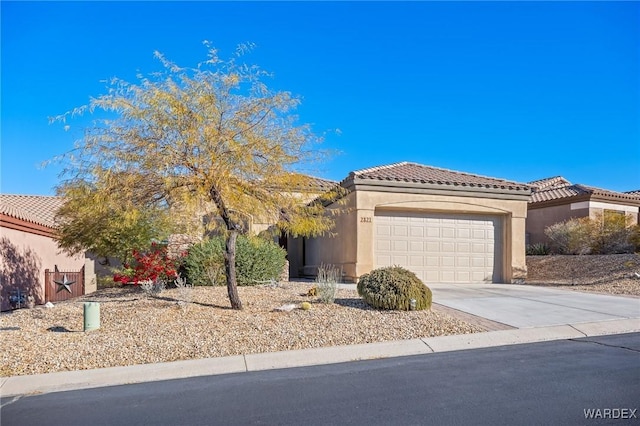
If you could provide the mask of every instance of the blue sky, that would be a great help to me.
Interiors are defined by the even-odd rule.
[[[137,72],[148,73],[161,69],[153,54],[156,49],[182,66],[192,66],[206,57],[202,41],[207,39],[227,58],[238,43],[253,42],[258,46],[247,59],[273,73],[272,86],[301,96],[300,121],[311,123],[317,134],[340,128],[340,134],[328,133],[323,147],[342,151],[314,172],[318,176],[339,181],[353,170],[402,161],[407,161],[522,182],[563,174],[569,181],[620,191],[640,189],[640,2],[190,2],[1,2],[1,193],[52,195],[58,180],[59,166],[40,167],[40,163],[72,148],[74,132],[64,132],[60,124],[49,125],[48,118],[70,110],[105,92],[103,80],[116,76],[133,82]]]

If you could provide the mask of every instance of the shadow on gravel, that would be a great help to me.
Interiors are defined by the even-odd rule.
[[[206,303],[190,301],[186,304],[200,305],[199,306],[216,308],[225,310],[229,310],[233,309],[229,306],[224,306]],[[154,299],[177,303],[181,302],[181,300],[175,298],[163,296],[153,296]]]
[[[142,289],[138,287],[130,286],[123,287],[115,287],[97,290],[96,292],[82,296],[81,298],[68,300],[72,303],[90,301],[105,303],[110,302],[114,302],[118,303],[123,302],[133,302],[142,299],[144,296]]]
[[[364,310],[376,310],[365,303],[362,299],[356,298],[338,298],[333,302],[336,304],[344,307],[353,308]]]
[[[80,332],[78,331],[70,330],[63,326],[53,326],[48,328],[47,327],[47,331],[61,333],[71,333]]]

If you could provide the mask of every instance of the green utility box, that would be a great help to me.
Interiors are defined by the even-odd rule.
[[[100,304],[97,302],[84,302],[84,332],[94,330],[100,328]]]

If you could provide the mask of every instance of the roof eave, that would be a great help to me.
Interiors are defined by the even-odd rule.
[[[438,184],[419,182],[387,180],[361,179],[355,176],[350,176],[341,183],[346,188],[350,190],[366,190],[382,192],[401,192],[442,195],[505,199],[528,201],[531,194],[531,189],[527,188],[501,188],[477,185],[470,185]]]
[[[640,200],[636,200],[627,198],[622,198],[614,197],[603,194],[581,194],[548,200],[536,201],[530,201],[528,208],[531,209],[535,209],[570,204],[585,201],[596,201],[605,202],[613,204],[617,204],[640,207]]]

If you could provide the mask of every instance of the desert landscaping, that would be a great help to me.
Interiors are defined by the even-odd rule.
[[[178,289],[167,289],[157,297],[147,297],[139,287],[111,288],[77,299],[58,303],[52,308],[23,309],[0,315],[0,346],[1,360],[0,375],[7,376],[44,373],[223,356],[375,342],[433,336],[479,332],[485,329],[455,318],[434,308],[429,311],[380,311],[368,307],[353,290],[339,290],[334,304],[324,304],[305,294],[314,283],[287,283],[276,286],[239,287],[239,293],[244,305],[243,311],[230,310],[226,287],[194,287],[189,304],[179,304]],[[83,333],[83,305],[85,301],[100,302],[101,326],[96,330]],[[300,305],[304,301],[311,301],[311,310],[297,308],[289,312],[275,311],[278,307],[288,304]]]
[[[317,297],[306,295],[314,282],[285,282],[280,284],[238,288],[245,308],[241,311],[230,310],[226,287],[195,287],[185,302],[185,294],[171,288],[154,297],[147,296],[140,287],[129,286],[102,289],[95,293],[73,300],[58,303],[52,308],[21,309],[0,314],[0,376],[24,375],[244,354],[280,351],[479,332],[487,330],[482,323],[438,306],[436,297],[431,311],[384,311],[372,309],[364,303],[354,290],[338,289],[334,304],[321,304]],[[528,258],[529,278],[526,284],[552,286],[574,290],[640,296],[640,279],[633,274],[640,272],[640,255],[630,254],[606,256],[532,256]],[[83,304],[86,300],[100,303],[101,325],[98,330],[83,332]],[[297,307],[288,313],[275,310],[285,304],[293,304]],[[312,304],[308,311],[298,307],[306,300]]]
[[[611,294],[640,296],[640,254],[618,254],[616,255],[587,255],[527,256],[528,275],[526,284],[552,286],[573,290]]]

